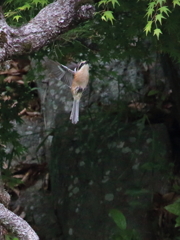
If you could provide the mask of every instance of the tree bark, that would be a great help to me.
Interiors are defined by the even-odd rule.
[[[13,28],[9,26],[6,22],[1,9],[0,10],[0,62],[4,61],[16,55],[28,54],[36,51],[40,49],[49,43],[61,34],[78,25],[78,23],[85,21],[89,19],[93,16],[94,10],[94,6],[89,4],[81,5],[85,1],[81,0],[59,0],[48,5],[39,12],[29,23],[18,28]]]
[[[5,229],[9,230],[10,232],[15,234],[19,239],[24,240],[39,240],[39,238],[37,235],[27,222],[20,217],[15,214],[6,208],[5,208],[3,204],[0,204],[0,221],[1,225],[5,227]]]

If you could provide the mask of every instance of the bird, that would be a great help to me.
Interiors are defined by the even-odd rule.
[[[79,62],[73,70],[64,65],[49,59],[46,57],[44,57],[44,62],[45,66],[57,80],[60,80],[69,86],[70,89],[73,97],[73,104],[70,116],[70,121],[71,119],[72,124],[76,124],[79,120],[79,106],[82,95],[88,84],[89,80],[89,65],[87,61],[83,61]]]

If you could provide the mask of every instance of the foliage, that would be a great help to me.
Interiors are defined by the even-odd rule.
[[[2,180],[5,185],[6,183],[6,187],[10,188],[11,189],[12,189],[19,184],[23,183],[22,182],[20,179],[12,177],[12,173],[10,169],[2,169]]]
[[[151,32],[152,26],[153,23],[155,26],[154,32],[155,33],[153,34],[157,36],[158,40],[161,33],[162,35],[162,32],[160,28],[159,29],[158,24],[162,25],[162,20],[167,18],[166,17],[170,15],[168,14],[172,11],[167,7],[169,6],[164,5],[166,2],[166,0],[158,0],[154,1],[151,1],[148,5],[146,16],[147,16],[148,21],[147,26],[146,24],[144,31],[145,29],[146,34],[148,34],[148,32]]]
[[[117,240],[138,240],[139,238],[139,237],[136,231],[131,229],[128,229],[127,226],[126,219],[123,213],[116,209],[112,209],[109,214],[112,218],[116,224],[119,230],[117,232],[112,238],[112,239]]]
[[[18,157],[25,151],[25,148],[20,144],[19,139],[20,141],[20,136],[15,128],[15,124],[19,124],[22,123],[22,120],[18,114],[23,108],[26,104],[31,94],[29,94],[29,87],[22,86],[15,83],[3,83],[2,81],[1,86],[0,107],[0,146],[1,144],[0,151],[0,162],[1,168],[5,160],[8,164],[8,168],[10,165],[12,160],[15,156]]]
[[[18,240],[20,239],[16,237],[11,235],[6,235],[5,238],[5,240]]]
[[[3,5],[4,13],[7,21],[12,25],[19,26],[23,23],[25,23],[31,20],[41,9],[53,1],[49,0],[28,0],[25,2],[21,0],[15,0],[17,1],[11,0],[5,0],[5,1]]]
[[[21,70],[25,70],[24,66],[27,67],[29,62],[26,58],[18,59],[18,60],[14,61],[10,61],[5,64],[1,63],[0,80],[0,87],[1,91],[0,98],[0,166],[2,169],[3,163],[5,168],[9,169],[11,165],[12,159],[20,157],[26,150],[20,142],[21,136],[18,134],[16,126],[22,123],[22,119],[19,114],[29,103],[34,97],[35,90],[34,92],[32,89],[28,79],[30,77],[27,75],[21,76]],[[13,67],[13,64],[20,67]],[[16,78],[20,81],[15,81]],[[9,63],[9,68],[7,67]]]
[[[159,40],[160,33],[161,35],[162,33],[162,32],[160,28],[160,24],[161,26],[164,18],[165,20],[168,16],[169,18],[169,14],[174,14],[173,11],[174,8],[178,6],[180,6],[180,1],[178,0],[172,0],[172,4],[170,4],[170,2],[166,0],[156,0],[154,1],[150,1],[148,4],[148,6],[146,14],[148,21],[147,26],[146,24],[144,31],[145,29],[146,34],[152,30],[152,25],[154,25],[154,35],[156,35]]]
[[[153,47],[161,52],[167,53],[173,58],[179,62],[179,45],[180,39],[179,32],[179,10],[180,4],[179,0],[173,0],[169,1],[163,0],[145,1],[147,0],[131,1],[119,0],[117,4],[117,1],[113,6],[111,1],[99,1],[99,13],[101,14],[101,18],[106,21],[110,21],[115,26],[119,25],[120,36],[123,36],[124,41],[122,44],[122,37],[120,41],[122,48],[125,47],[125,43],[129,43],[128,35],[127,34],[131,33],[131,41],[136,39],[135,43],[136,45],[135,50],[140,49],[145,47],[143,43],[140,48],[140,43],[150,41],[150,47]],[[154,39],[151,38],[156,35],[158,42]],[[102,15],[108,10],[107,16]],[[145,34],[143,36],[143,28]],[[171,41],[167,41],[167,39],[171,39]],[[131,20],[131,22],[128,22],[128,19]],[[125,52],[126,54],[126,50],[129,48],[126,48]],[[116,36],[118,37],[118,33]],[[135,55],[137,56],[137,52]],[[133,26],[133,28],[130,27]]]
[[[180,199],[177,200],[173,203],[165,207],[166,210],[173,214],[177,216],[176,221],[175,227],[180,227]]]
[[[144,28],[145,33],[146,31],[146,35],[151,32],[152,28],[153,30],[153,34],[157,37],[158,41],[161,33],[162,34],[161,26],[166,18],[171,14],[173,14],[173,9],[178,6],[180,6],[180,1],[178,0],[172,0],[172,5],[169,1],[165,0],[153,0],[149,1],[148,6],[146,9],[142,9],[146,12],[145,16],[147,17],[147,23],[145,27]],[[124,3],[124,1],[110,0],[102,0],[98,2],[98,6],[100,6],[104,8],[101,12],[101,19],[105,21],[111,21],[112,25],[114,20],[115,20],[113,11],[109,10],[109,7],[111,10],[111,5],[113,9],[117,8],[116,4],[117,5],[122,7]]]
[[[109,4],[110,5],[111,3],[114,9],[116,4],[119,5],[119,2],[116,0],[101,0],[100,2],[99,0],[98,6],[104,5],[103,6],[103,8],[106,9],[107,9],[107,10],[103,10],[101,13],[102,16],[101,17],[102,20],[107,21],[111,21],[112,25],[113,24],[113,20],[115,20],[114,15],[113,17],[113,12],[108,10]]]
[[[147,46],[144,42],[145,35],[143,32],[143,28],[144,24],[142,20],[144,15],[144,13],[138,10],[144,4],[140,2],[138,7],[136,1],[132,2],[120,3],[120,6],[116,4],[116,8],[112,11],[115,19],[113,26],[109,21],[107,22],[101,20],[101,14],[96,14],[94,19],[78,26],[78,27],[62,35],[60,41],[59,40],[50,46],[43,49],[44,53],[46,52],[52,59],[55,51],[57,61],[64,63],[71,60],[89,59],[92,66],[91,74],[93,74],[98,63],[98,73],[96,70],[96,77],[102,78],[102,74],[105,74],[105,63],[109,63],[114,59],[129,59],[133,58],[150,63],[152,61],[151,52],[151,45]],[[104,10],[100,4],[99,12],[102,13]],[[109,6],[108,12],[112,10],[112,6]],[[102,63],[99,64],[99,59]],[[112,78],[114,77],[112,72]]]
[[[121,212],[115,209],[112,209],[109,214],[113,219],[116,224],[121,230],[125,230],[127,226],[125,217]]]

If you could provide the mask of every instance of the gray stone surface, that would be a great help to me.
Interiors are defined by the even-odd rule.
[[[31,160],[33,159],[35,149],[48,132],[52,131],[45,144],[42,155],[49,162],[51,181],[51,194],[42,193],[34,189],[24,192],[19,201],[26,209],[27,213],[26,217],[30,222],[34,221],[34,225],[38,227],[37,232],[39,232],[43,239],[82,240],[108,240],[116,230],[116,225],[108,215],[111,208],[117,208],[125,214],[128,222],[128,227],[138,230],[145,240],[153,240],[151,225],[147,217],[147,212],[150,207],[153,192],[157,191],[163,194],[169,190],[164,174],[168,171],[169,142],[166,127],[162,124],[150,127],[130,123],[122,125],[118,118],[117,108],[113,115],[114,101],[121,99],[128,101],[137,98],[136,94],[127,95],[125,85],[138,86],[144,86],[144,73],[150,72],[152,79],[152,87],[155,83],[156,75],[156,69],[159,63],[155,63],[151,66],[145,66],[132,60],[121,62],[116,61],[111,65],[106,66],[110,71],[118,69],[119,78],[121,83],[114,79],[107,79],[106,85],[102,80],[95,79],[92,84],[93,92],[90,92],[90,100],[87,95],[83,97],[81,108],[86,107],[80,116],[80,123],[74,126],[68,121],[72,103],[69,89],[56,80],[52,79],[50,75],[42,83],[40,79],[37,83],[42,106],[43,122],[37,124],[28,122],[25,128],[20,129],[21,133],[25,133],[29,151]],[[104,113],[104,120],[101,115],[101,110],[92,105],[92,112],[87,110],[88,101],[92,103],[98,99],[99,104],[111,106]],[[34,133],[42,130],[38,138],[32,139]],[[93,110],[97,115],[99,119],[94,119]],[[50,235],[52,228],[55,235]],[[147,92],[146,86],[142,91]],[[138,133],[142,127],[142,134]]]
[[[127,219],[129,228],[138,230],[143,239],[153,239],[151,228],[151,223],[147,217],[147,213],[150,208],[153,192],[158,192],[165,193],[168,189],[167,181],[163,174],[170,170],[157,168],[163,165],[162,160],[168,167],[168,156],[167,149],[168,138],[166,128],[162,125],[157,125],[152,128],[145,128],[144,133],[138,139],[136,131],[130,127],[126,130],[122,131],[120,135],[114,134],[113,141],[107,138],[102,145],[102,151],[98,152],[98,149],[90,153],[91,150],[83,152],[77,152],[75,146],[70,154],[68,151],[69,143],[61,141],[61,135],[57,133],[53,142],[52,150],[53,152],[53,161],[51,169],[54,199],[55,204],[58,211],[58,215],[62,223],[63,235],[63,239],[84,239],[88,240],[97,239],[110,239],[111,234],[116,231],[116,226],[108,215],[110,210],[115,208],[123,212]],[[74,140],[74,145],[83,144],[86,138]],[[158,150],[154,152],[152,144],[153,140]],[[57,149],[64,149],[63,154]],[[151,138],[156,135],[156,140]],[[94,137],[95,144],[98,144]]]

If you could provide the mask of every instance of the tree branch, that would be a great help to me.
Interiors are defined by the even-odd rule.
[[[39,240],[39,238],[37,235],[27,222],[12,212],[6,208],[5,208],[3,204],[0,204],[0,224],[5,227],[5,229],[9,230],[10,232],[15,234],[20,240]]]
[[[4,18],[2,13],[2,9],[0,9],[0,61],[4,61],[16,55],[28,54],[38,50],[49,43],[61,34],[78,25],[79,22],[85,21],[91,18],[95,10],[93,6],[89,4],[81,5],[84,0],[59,0],[48,5],[39,12],[37,16],[32,19],[29,23],[19,28],[12,28],[8,26]]]

